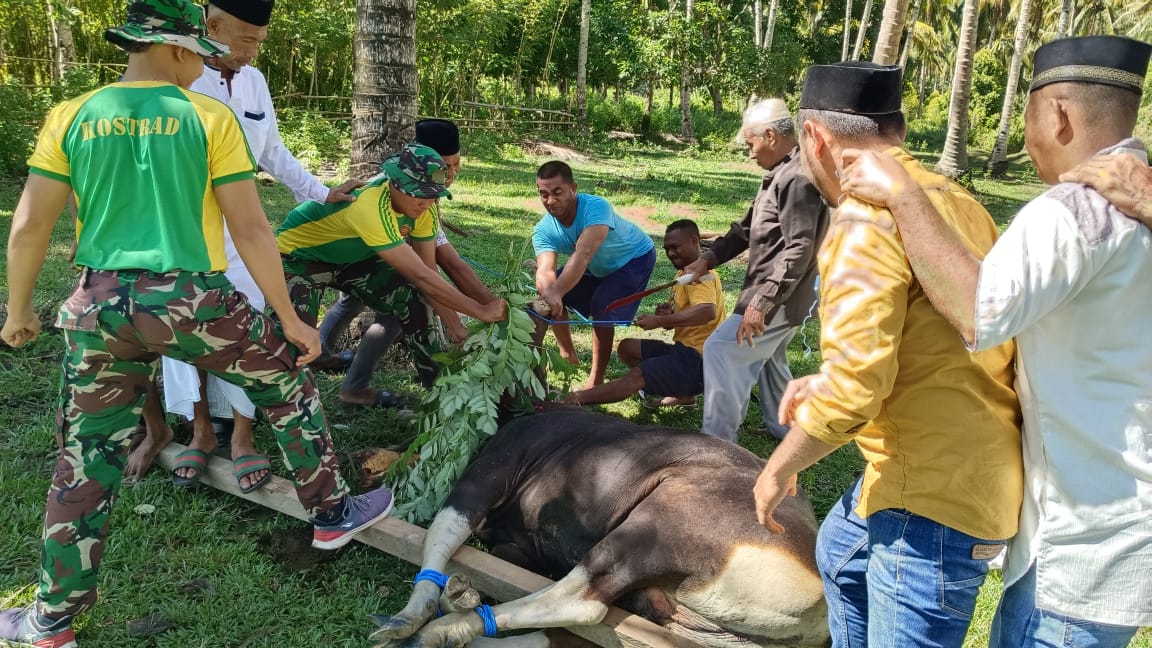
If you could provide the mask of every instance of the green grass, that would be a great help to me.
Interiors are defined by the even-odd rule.
[[[367,613],[400,609],[416,568],[358,543],[329,557],[307,550],[308,528],[300,522],[205,488],[188,493],[174,490],[163,472],[155,468],[140,485],[124,491],[117,505],[100,581],[101,601],[78,625],[82,646],[138,645],[159,647],[366,646]],[[44,497],[55,458],[54,411],[59,375],[60,335],[48,327],[38,341],[20,350],[0,349],[0,448],[0,513],[7,529],[0,537],[0,607],[23,604],[32,598]],[[592,159],[573,163],[581,189],[606,196],[618,207],[631,211],[658,238],[666,224],[683,216],[696,219],[704,231],[720,233],[743,214],[759,180],[756,168],[737,154],[642,148],[616,143],[591,144]],[[495,269],[511,248],[530,256],[523,243],[542,211],[535,194],[533,172],[543,158],[527,156],[513,145],[479,147],[469,155],[446,210],[449,220],[473,235],[451,237],[462,256]],[[404,443],[412,432],[395,412],[344,408],[336,402],[340,376],[317,375],[341,457],[361,449]],[[828,457],[800,477],[821,517],[858,474],[863,462],[851,444]],[[47,321],[71,289],[75,276],[64,261],[73,233],[68,219],[60,219],[37,291],[36,307]],[[1033,181],[991,182],[976,177],[974,186],[1002,226],[1040,187]],[[646,423],[699,429],[700,410],[647,411],[635,399],[597,409]],[[818,323],[810,320],[788,349],[795,375],[811,374],[819,366]],[[777,442],[765,433],[755,396],[740,432],[740,442],[763,457],[770,453]],[[376,373],[379,387],[418,392],[405,357],[386,357]],[[997,579],[989,579],[967,646],[982,646],[999,587]],[[126,623],[161,612],[173,628],[146,640],[129,638]],[[292,206],[291,194],[280,185],[260,187],[268,216],[277,224]],[[729,308],[735,303],[745,266],[738,260],[720,268]],[[6,238],[19,186],[0,183],[0,235]],[[588,330],[575,330],[577,348],[586,359],[591,351]],[[271,451],[275,445],[265,424],[257,427],[258,446]],[[670,278],[674,271],[662,258],[652,281]],[[153,504],[156,512],[146,516],[134,512],[138,504]],[[628,328],[617,337],[661,335]],[[1147,631],[1132,645],[1149,648],[1152,641]],[[625,367],[613,360],[608,377],[621,374]],[[199,579],[211,583],[211,591],[187,585]],[[647,299],[641,310],[652,308],[661,295]],[[0,294],[7,301],[6,268]]]

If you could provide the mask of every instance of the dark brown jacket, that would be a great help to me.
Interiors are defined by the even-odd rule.
[[[803,174],[798,149],[793,149],[784,159],[767,172],[755,197],[743,219],[732,224],[728,233],[716,239],[705,256],[711,269],[733,258],[745,250],[749,250],[749,264],[740,296],[733,313],[742,316],[749,303],[765,312],[765,322],[770,321],[778,309],[783,307],[788,325],[799,325],[816,299],[815,283],[817,274],[816,253],[827,227],[829,212],[817,189]]]

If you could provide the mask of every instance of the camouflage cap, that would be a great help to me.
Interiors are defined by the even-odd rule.
[[[401,152],[386,159],[381,165],[381,169],[395,188],[404,193],[417,198],[425,198],[452,197],[446,188],[447,174],[447,165],[439,154],[430,147],[415,143],[408,143]]]
[[[204,7],[190,0],[135,0],[128,5],[126,25],[106,29],[104,35],[107,40],[124,49],[129,49],[133,43],[147,44],[154,43],[181,46],[207,58],[229,54],[228,46],[207,36],[207,30]]]

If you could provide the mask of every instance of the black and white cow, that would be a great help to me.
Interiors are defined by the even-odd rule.
[[[597,624],[613,602],[703,646],[726,648],[761,646],[819,646],[827,642],[826,609],[813,555],[817,523],[804,496],[787,498],[774,515],[787,531],[776,536],[757,523],[751,489],[764,462],[744,448],[698,433],[646,426],[573,408],[553,410],[513,420],[504,426],[466,470],[431,525],[425,541],[422,568],[442,572],[457,549],[475,532],[494,555],[558,581],[537,593],[492,607],[499,631]],[[406,608],[392,617],[379,617],[373,640],[414,648],[440,648],[502,640],[518,648],[547,648],[549,639],[543,632],[500,640],[484,640],[484,624],[477,613],[449,614],[433,621],[440,588],[426,581],[417,582]]]

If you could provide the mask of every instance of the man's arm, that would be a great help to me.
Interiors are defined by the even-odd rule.
[[[865,201],[888,208],[896,222],[912,269],[933,305],[956,329],[970,348],[976,343],[975,313],[981,262],[964,244],[955,230],[944,221],[925,193],[896,159],[885,153],[847,150],[844,154],[845,169],[841,184],[844,191]]]
[[[435,254],[436,264],[445,271],[451,281],[461,292],[484,305],[496,298],[480,279],[472,268],[459,254],[450,242],[435,246]]]
[[[468,336],[467,328],[463,324],[457,312],[438,300],[428,297],[428,303],[447,328],[451,338],[458,342],[463,342]],[[416,240],[411,242],[411,246],[424,264],[428,268],[439,277],[439,273],[437,269],[435,243],[431,240]]]
[[[290,300],[277,243],[258,196],[254,180],[249,178],[219,185],[214,190],[217,201],[225,216],[229,230],[237,250],[268,304],[278,316],[285,338],[304,352],[296,361],[298,366],[303,366],[317,357],[322,351],[318,332],[300,320]]]
[[[609,233],[609,227],[605,225],[592,225],[583,230],[577,240],[574,251],[565,264],[564,272],[547,287],[541,295],[555,310],[556,306],[553,302],[560,303],[562,299],[579,281],[589,266],[590,262]]]
[[[712,303],[700,303],[690,306],[682,311],[664,315],[642,315],[635,320],[635,325],[646,330],[650,330],[656,328],[673,329],[677,328],[703,325],[708,323],[716,317],[716,305]]]
[[[376,255],[395,269],[418,289],[431,301],[439,302],[452,311],[463,313],[485,322],[490,323],[503,320],[506,314],[506,306],[505,301],[498,299],[484,306],[464,295],[444,280],[412,246],[401,244],[387,249],[378,251]],[[431,245],[432,241],[422,242],[418,241],[413,244],[426,243]],[[432,263],[434,267],[434,250]]]
[[[53,230],[71,194],[70,184],[32,172],[29,176],[13,216],[7,251],[8,311],[0,337],[11,346],[18,347],[35,339],[40,331],[40,323],[33,307],[33,295],[36,282],[42,268]]]
[[[758,517],[771,530],[779,530],[771,514],[788,490],[794,487],[796,474],[841,445],[850,442],[867,422],[875,418],[893,389],[898,367],[898,351],[907,312],[908,290],[913,277],[892,221],[880,222],[861,203],[851,200],[839,206],[825,244],[829,266],[823,269],[821,300],[821,351],[824,361],[817,376],[804,380],[806,400],[797,408],[791,431],[776,452],[782,452],[780,458],[770,458],[755,487]]]
[[[1073,182],[1087,185],[1099,192],[1110,202],[1127,215],[1138,220],[1148,227],[1152,228],[1152,168],[1137,156],[1128,154],[1113,154],[1095,158],[1061,175],[1059,179],[1063,182]]]

